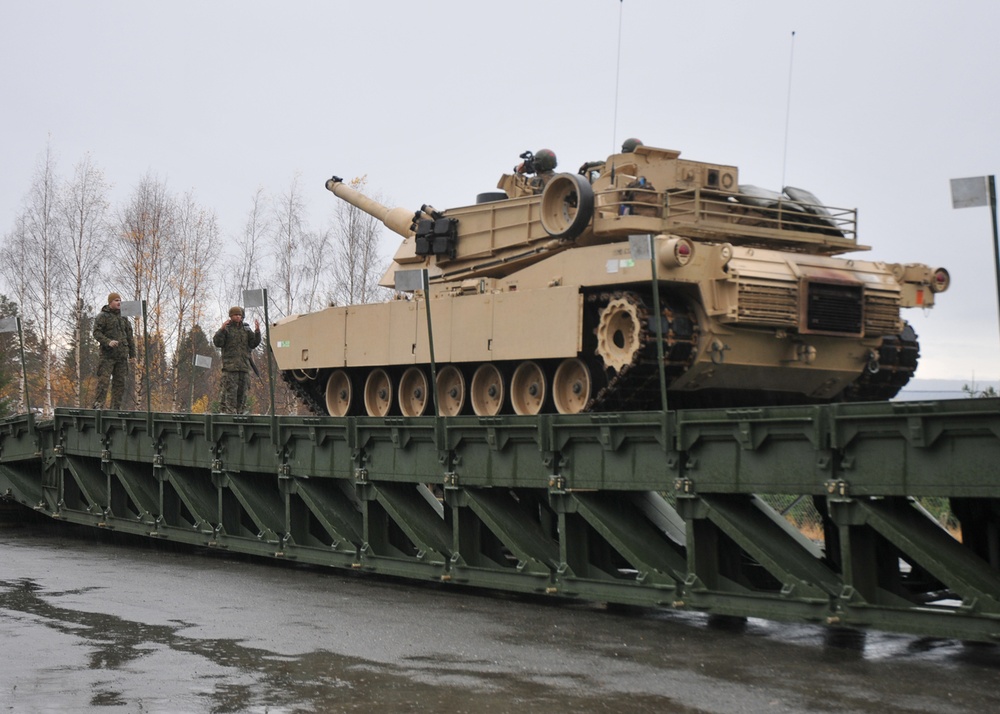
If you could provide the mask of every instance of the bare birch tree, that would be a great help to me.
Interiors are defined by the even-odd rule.
[[[217,218],[189,194],[177,200],[151,172],[139,180],[126,200],[111,208],[109,184],[89,154],[78,161],[69,180],[59,180],[51,144],[44,151],[16,222],[0,243],[0,273],[32,337],[30,400],[50,414],[55,404],[83,404],[88,360],[93,357],[85,326],[102,272],[111,280],[98,291],[117,290],[128,300],[146,300],[149,337],[140,318],[133,323],[138,349],[132,372],[135,402],[143,404],[147,383],[152,387],[155,408],[178,408],[182,399],[177,393],[178,373],[177,355],[193,351],[190,344],[182,350],[178,342],[197,331],[203,318],[208,293],[240,305],[244,289],[267,287],[272,319],[319,309],[332,300],[339,304],[374,302],[389,295],[377,285],[386,264],[379,254],[381,223],[348,204],[339,204],[330,229],[311,231],[297,174],[284,192],[270,198],[262,187],[254,194],[241,236],[235,240],[235,255],[220,272],[213,272],[222,252]],[[363,176],[351,182],[352,188],[365,189]],[[147,375],[143,359],[144,352],[151,358]]]
[[[5,235],[3,246],[0,250],[0,269],[20,314],[24,320],[23,306],[31,299],[29,295],[30,279],[27,267],[27,254],[31,249],[27,226],[27,214],[23,212],[17,216],[13,230]],[[19,380],[19,398],[18,412],[25,412],[27,404],[23,380]]]
[[[331,230],[325,230],[318,232],[309,232],[304,234],[301,248],[303,261],[301,277],[301,297],[299,311],[310,312],[326,307],[328,301],[326,294],[330,291],[323,285],[329,282],[329,273],[332,266]]]
[[[299,187],[299,176],[296,175],[287,191],[274,201],[275,223],[270,245],[274,268],[271,283],[271,305],[279,317],[311,309],[318,304],[321,291],[319,287],[324,274],[329,236],[328,232],[312,234],[308,231],[304,206]],[[276,401],[281,403],[283,414],[297,414],[299,403],[287,386],[282,386],[276,392]]]
[[[73,179],[65,184],[62,190],[61,208],[66,229],[67,247],[62,256],[63,268],[66,274],[64,281],[72,299],[72,353],[77,406],[84,405],[83,345],[89,335],[83,334],[82,329],[89,300],[93,299],[94,292],[93,285],[100,272],[105,256],[108,237],[109,187],[101,170],[97,168],[88,153],[76,164]]]
[[[269,287],[260,268],[260,263],[265,257],[265,242],[268,236],[272,234],[272,224],[269,213],[267,197],[263,187],[259,187],[251,199],[251,206],[245,222],[243,232],[236,241],[237,249],[236,256],[223,275],[224,304],[231,305],[241,303],[243,290]]]
[[[132,300],[146,299],[150,342],[149,349],[150,375],[146,374],[142,356],[146,346],[142,322],[137,318],[134,328],[138,352],[134,373],[138,374],[134,387],[136,403],[142,403],[145,390],[145,379],[151,379],[151,385],[163,386],[163,381],[156,376],[165,377],[163,358],[164,333],[166,326],[165,314],[169,308],[166,298],[170,288],[174,246],[173,226],[174,202],[163,183],[148,174],[141,179],[124,205],[120,208],[117,220],[117,240],[119,248],[113,257],[112,274],[123,286],[122,294],[130,294]],[[166,401],[163,394],[158,393],[158,402]]]
[[[213,272],[218,256],[219,232],[215,213],[196,204],[193,194],[188,192],[177,206],[174,224],[175,241],[171,271],[172,298],[174,305],[172,312],[176,325],[170,336],[175,340],[183,340],[185,336],[194,334],[193,326],[198,325],[204,313],[203,303],[207,289],[209,279]],[[175,410],[179,409],[183,395],[178,395],[180,364],[174,359],[171,382],[173,386],[171,401]],[[185,364],[186,368],[193,370],[193,365]]]
[[[335,304],[342,305],[374,302],[388,298],[390,291],[377,285],[388,265],[380,255],[379,242],[383,225],[377,218],[346,202],[339,201],[335,213],[335,233],[333,257],[333,284],[330,295]],[[367,177],[360,177],[352,180],[349,185],[355,190],[364,191]],[[373,196],[377,200],[381,201],[381,197]]]
[[[300,296],[303,273],[304,256],[302,250],[305,241],[304,216],[304,206],[299,187],[299,176],[295,175],[288,191],[276,199],[274,207],[275,226],[271,238],[271,251],[275,267],[274,274],[272,302],[280,316],[287,316],[294,313]]]
[[[21,306],[22,313],[35,323],[42,349],[43,391],[42,408],[44,415],[51,415],[53,410],[53,373],[57,358],[55,352],[58,345],[55,314],[61,300],[60,289],[63,284],[61,273],[61,259],[65,249],[65,234],[58,202],[58,181],[54,154],[50,141],[38,166],[24,203],[24,234],[27,244],[18,251],[24,260],[24,270],[27,278],[24,284],[25,292]]]

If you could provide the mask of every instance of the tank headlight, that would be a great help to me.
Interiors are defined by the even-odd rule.
[[[950,276],[947,270],[943,268],[938,268],[934,270],[930,286],[931,291],[935,293],[940,293],[946,291],[950,284]]]
[[[674,236],[669,238],[662,246],[660,250],[660,261],[663,266],[667,268],[683,267],[689,263],[693,257],[694,251],[694,246],[693,242],[686,238]]]

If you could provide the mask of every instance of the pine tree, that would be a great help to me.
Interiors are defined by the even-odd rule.
[[[217,373],[220,362],[219,351],[214,347],[200,325],[196,325],[183,335],[174,354],[174,372],[177,376],[177,386],[178,403],[175,408],[181,411],[194,411],[196,405],[202,405],[202,412],[216,396],[218,385]],[[213,366],[207,368],[195,366],[194,359],[197,355],[211,357]]]

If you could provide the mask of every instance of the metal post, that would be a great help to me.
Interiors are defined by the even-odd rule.
[[[664,361],[662,316],[658,284],[656,253],[655,248],[656,244],[654,236],[649,235],[653,299],[653,306],[656,317],[657,349],[659,372],[659,382],[661,398],[661,407],[664,414],[668,409],[668,404]]]
[[[990,207],[993,231],[993,246],[995,269],[995,275],[998,303],[998,322],[1000,322],[1000,236],[998,236],[998,223],[995,175],[951,179],[951,192],[953,209],[986,206]]]
[[[991,211],[993,234],[993,241],[998,307],[998,322],[1000,322],[1000,244],[1000,236],[998,236],[998,220],[996,194],[995,179],[994,175],[988,175],[988,198]]]
[[[149,365],[149,339],[147,313],[147,303],[144,298],[141,303],[142,309],[142,313],[144,340],[144,362],[145,378],[146,400],[147,422],[148,433],[152,433],[151,394],[151,375]]]
[[[265,348],[267,359],[267,367],[270,405],[269,407],[270,419],[271,442],[277,448],[279,441],[279,437],[278,422],[276,412],[276,405],[272,348],[270,340],[270,326],[268,306],[268,298],[266,288],[261,288],[261,297],[263,305],[265,324],[264,328],[265,344]]]
[[[270,415],[276,418],[275,395],[273,361],[269,331],[269,318],[267,292],[266,288],[262,289],[265,324],[266,353],[267,357],[270,406]]]
[[[19,343],[19,350],[21,363],[24,395],[24,403],[28,418],[29,428],[33,428],[34,420],[30,405],[27,374],[26,369],[22,323],[20,317],[15,317],[16,321]]]
[[[193,326],[192,326],[190,338],[190,344],[192,352],[189,364],[189,407],[188,412],[191,413],[193,412],[194,375],[195,371],[195,350],[193,330]]]
[[[436,382],[436,366],[433,337],[431,312],[429,290],[429,281],[428,272],[425,268],[422,272],[422,284],[424,295],[425,308],[427,323],[429,352],[431,368],[431,383],[430,388],[433,396],[434,416],[436,417],[440,416]]]

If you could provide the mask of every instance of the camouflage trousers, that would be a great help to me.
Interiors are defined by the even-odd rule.
[[[245,402],[249,384],[249,373],[244,371],[234,371],[222,370],[220,397],[220,413],[228,413],[239,414],[245,411]]]
[[[93,409],[103,409],[109,386],[111,393],[111,404],[110,409],[117,410],[121,409],[125,393],[128,363],[128,359],[113,359],[101,358],[99,364],[97,372],[97,386],[93,405]]]

